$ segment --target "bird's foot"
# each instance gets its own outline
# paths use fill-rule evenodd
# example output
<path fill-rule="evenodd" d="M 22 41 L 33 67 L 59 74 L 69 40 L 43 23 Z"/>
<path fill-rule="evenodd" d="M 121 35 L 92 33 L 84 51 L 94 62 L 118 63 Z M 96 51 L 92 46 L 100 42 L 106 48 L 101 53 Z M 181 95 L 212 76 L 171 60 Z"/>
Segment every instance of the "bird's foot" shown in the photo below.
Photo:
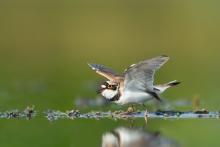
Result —
<path fill-rule="evenodd" d="M 122 114 L 126 114 L 124 115 L 128 114 L 126 115 L 136 114 L 140 114 L 140 111 L 139 110 L 135 110 L 135 108 L 133 107 L 129 107 L 127 111 Z"/>

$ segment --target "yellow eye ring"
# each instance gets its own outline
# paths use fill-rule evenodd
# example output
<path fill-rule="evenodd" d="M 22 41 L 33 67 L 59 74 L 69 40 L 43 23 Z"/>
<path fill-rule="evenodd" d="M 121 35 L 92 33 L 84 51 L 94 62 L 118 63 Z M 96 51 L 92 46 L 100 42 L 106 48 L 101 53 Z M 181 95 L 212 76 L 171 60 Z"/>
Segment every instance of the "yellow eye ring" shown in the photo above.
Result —
<path fill-rule="evenodd" d="M 108 85 L 107 88 L 110 89 L 112 88 L 112 85 Z"/>

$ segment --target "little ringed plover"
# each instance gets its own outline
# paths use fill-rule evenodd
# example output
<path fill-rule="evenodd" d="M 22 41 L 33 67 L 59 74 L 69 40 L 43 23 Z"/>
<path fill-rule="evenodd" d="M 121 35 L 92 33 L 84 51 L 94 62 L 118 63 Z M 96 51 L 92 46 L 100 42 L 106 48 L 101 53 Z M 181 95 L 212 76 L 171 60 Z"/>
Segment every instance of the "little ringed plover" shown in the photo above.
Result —
<path fill-rule="evenodd" d="M 119 105 L 131 105 L 134 111 L 133 105 L 136 104 L 140 104 L 146 108 L 147 109 L 145 105 L 144 106 L 144 102 L 154 98 L 158 100 L 158 101 L 162 101 L 158 94 L 160 94 L 170 87 L 176 85 L 180 83 L 175 80 L 171 82 L 164 84 L 153 86 L 154 76 L 155 71 L 161 67 L 169 58 L 170 57 L 163 55 L 165 56 L 159 56 L 134 64 L 133 64 L 124 71 L 124 76 L 118 73 L 103 66 L 96 64 L 88 63 L 89 66 L 95 71 L 99 74 L 107 78 L 109 80 L 105 82 L 101 85 L 101 89 L 97 91 L 99 93 L 107 99 L 107 100 L 112 101 Z"/>

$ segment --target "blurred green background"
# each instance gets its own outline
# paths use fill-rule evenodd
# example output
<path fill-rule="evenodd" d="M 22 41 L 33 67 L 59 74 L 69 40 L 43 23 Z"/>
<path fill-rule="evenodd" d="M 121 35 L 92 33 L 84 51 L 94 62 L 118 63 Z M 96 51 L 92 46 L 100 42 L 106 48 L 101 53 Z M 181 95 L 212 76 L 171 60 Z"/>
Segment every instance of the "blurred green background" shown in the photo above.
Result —
<path fill-rule="evenodd" d="M 205 108 L 209 110 L 215 111 L 219 110 L 220 99 L 219 82 L 220 68 L 219 70 L 220 46 L 220 1 L 207 1 L 203 0 L 187 1 L 176 1 L 172 0 L 162 1 L 132 1 L 128 0 L 118 1 L 114 0 L 110 1 L 95 1 L 85 0 L 81 1 L 63 0 L 31 0 L 27 1 L 23 0 L 0 0 L 0 111 L 4 111 L 14 109 L 23 109 L 28 106 L 35 105 L 36 110 L 58 109 L 62 111 L 76 109 L 74 100 L 77 96 L 81 95 L 93 98 L 97 97 L 95 89 L 100 89 L 99 85 L 95 84 L 91 84 L 91 91 L 86 84 L 90 81 L 105 81 L 105 78 L 100 76 L 94 72 L 86 64 L 87 62 L 98 63 L 123 74 L 124 69 L 134 63 L 159 55 L 167 55 L 171 58 L 163 67 L 156 72 L 155 79 L 155 84 L 160 84 L 175 80 L 181 81 L 181 84 L 165 92 L 163 96 L 171 100 L 184 99 L 182 98 L 191 99 L 197 93 L 202 101 L 201 108 Z M 15 139 L 17 132 L 21 131 L 19 136 L 24 136 L 31 133 L 27 130 L 22 133 L 23 128 L 27 125 L 35 125 L 36 132 L 44 138 L 53 134 L 55 139 L 62 136 L 68 140 L 73 130 L 66 131 L 67 134 L 61 131 L 66 125 L 74 127 L 74 122 L 56 122 L 53 126 L 55 130 L 59 130 L 56 137 L 55 132 L 50 131 L 51 127 L 46 120 L 40 120 L 38 127 L 34 121 L 30 123 L 20 123 L 23 127 L 13 125 L 13 129 L 9 126 L 9 120 L 0 119 L 1 129 L 0 136 L 8 137 L 17 142 L 21 141 L 19 138 Z M 109 121 L 86 121 L 77 120 L 78 125 L 86 125 L 84 131 L 89 131 L 89 124 L 98 125 L 92 129 L 97 131 L 101 123 L 103 128 L 99 130 L 100 134 L 91 137 L 90 140 L 97 140 L 90 146 L 97 146 L 101 139 L 101 132 L 110 131 L 104 128 L 108 125 L 112 125 L 111 130 L 115 126 L 124 123 Z M 18 145 L 5 139 L 0 139 L 0 144 L 15 146 Z M 184 143 L 188 146 L 198 145 L 202 146 L 207 144 L 191 141 Z M 90 110 L 107 110 L 112 108 L 108 108 L 92 107 L 94 108 L 81 110 L 83 112 L 87 112 Z M 70 146 L 64 138 L 59 143 L 52 146 L 60 146 L 65 142 L 65 146 Z M 161 128 L 161 120 L 157 120 L 154 126 Z M 88 142 L 77 142 L 78 146 L 82 145 L 89 146 Z M 175 124 L 176 128 L 182 128 L 184 131 L 184 123 L 179 123 L 183 125 Z M 171 137 L 176 136 L 176 140 L 182 140 L 173 133 L 168 133 L 167 133 Z M 77 132 L 83 137 L 83 130 Z M 48 128 L 49 133 L 42 133 Z M 51 143 L 45 141 L 45 146 Z M 194 120 L 192 124 L 199 123 Z M 217 140 L 211 140 L 216 144 Z M 169 126 L 172 130 L 173 124 Z M 212 126 L 219 127 L 219 124 Z M 127 107 L 122 107 L 122 109 L 127 109 Z M 35 146 L 39 146 L 38 141 Z M 16 121 L 10 121 L 12 124 Z M 188 125 L 187 127 L 196 127 Z"/>

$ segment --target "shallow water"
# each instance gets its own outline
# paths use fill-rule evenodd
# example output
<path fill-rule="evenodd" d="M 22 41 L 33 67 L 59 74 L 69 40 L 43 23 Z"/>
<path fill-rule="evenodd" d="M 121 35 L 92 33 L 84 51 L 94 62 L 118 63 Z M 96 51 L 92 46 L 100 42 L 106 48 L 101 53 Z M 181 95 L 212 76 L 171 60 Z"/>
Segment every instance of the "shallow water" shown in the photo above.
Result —
<path fill-rule="evenodd" d="M 220 29 L 219 25 L 220 19 L 219 1 L 207 1 L 203 0 L 191 1 L 176 1 L 172 0 L 160 1 L 101 1 L 91 2 L 91 0 L 78 1 L 68 0 L 57 1 L 51 0 L 26 1 L 8 0 L 1 0 L 0 16 L 1 20 L 0 27 L 0 109 L 0 146 L 11 147 L 46 147 L 50 146 L 59 147 L 73 147 L 102 146 L 102 136 L 112 131 L 121 136 L 119 128 L 123 127 L 128 133 L 133 121 L 133 129 L 144 129 L 144 136 L 154 136 L 155 133 L 160 132 L 159 139 L 167 139 L 176 145 L 188 147 L 196 147 L 219 146 L 220 124 L 218 116 L 220 99 L 219 83 L 220 68 L 218 68 L 220 60 L 219 43 Z M 132 64 L 160 55 L 167 55 L 171 58 L 155 73 L 154 84 L 162 84 L 176 79 L 182 83 L 166 91 L 161 96 L 163 103 L 157 103 L 154 99 L 145 103 L 150 112 L 147 121 L 143 116 L 143 107 L 135 106 L 137 110 L 141 110 L 141 115 L 130 116 L 127 118 L 122 115 L 115 115 L 115 111 L 126 110 L 127 106 L 119 106 L 95 95 L 97 90 L 106 79 L 92 71 L 86 63 L 95 63 L 103 65 L 122 74 L 124 70 Z M 78 109 L 86 117 L 67 117 L 66 110 Z M 210 114 L 196 114 L 189 111 L 193 110 L 201 110 L 205 108 L 210 110 Z M 35 111 L 26 117 L 25 107 L 36 105 Z M 160 116 L 153 113 L 156 109 L 165 110 L 179 110 L 178 113 L 159 112 Z M 106 113 L 104 118 L 100 118 L 100 112 Z M 49 109 L 58 114 L 48 113 Z M 9 111 L 10 117 L 5 113 Z M 188 112 L 183 114 L 180 112 Z"/>
<path fill-rule="evenodd" d="M 117 146 L 118 139 L 121 138 L 120 142 L 122 146 L 128 146 L 132 144 L 136 146 L 146 144 L 146 146 L 162 146 L 160 147 L 172 146 L 176 147 L 181 146 L 197 146 L 204 147 L 209 145 L 214 146 L 220 142 L 218 138 L 220 131 L 216 126 L 219 125 L 219 112 L 208 112 L 207 110 L 186 112 L 174 111 L 165 111 L 149 112 L 146 123 L 146 118 L 144 118 L 144 111 L 140 111 L 139 114 L 124 114 L 118 115 L 123 111 L 107 112 L 94 112 L 94 111 L 84 114 L 74 110 L 72 111 L 63 112 L 51 110 L 42 111 L 36 110 L 32 111 L 30 116 L 27 110 L 25 110 L 18 113 L 18 110 L 14 110 L 10 112 L 1 112 L 1 117 L 0 122 L 2 127 L 1 130 L 0 144 L 4 146 L 104 146 L 115 144 Z"/>

